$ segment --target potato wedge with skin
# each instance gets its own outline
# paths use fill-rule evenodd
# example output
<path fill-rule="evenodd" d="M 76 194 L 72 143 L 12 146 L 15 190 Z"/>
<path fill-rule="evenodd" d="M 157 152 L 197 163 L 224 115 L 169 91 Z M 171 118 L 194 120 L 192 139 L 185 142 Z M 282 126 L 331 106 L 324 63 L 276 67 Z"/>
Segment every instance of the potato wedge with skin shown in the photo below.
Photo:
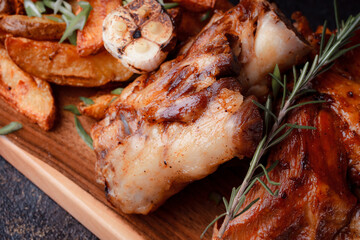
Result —
<path fill-rule="evenodd" d="M 192 12 L 203 12 L 214 8 L 216 0 L 174 0 L 174 2 L 178 2 L 181 6 L 188 10 Z"/>
<path fill-rule="evenodd" d="M 103 49 L 104 44 L 102 38 L 102 27 L 103 21 L 108 14 L 119 6 L 121 6 L 121 0 L 88 0 L 93 9 L 90 13 L 89 17 L 83 29 L 77 32 L 77 51 L 80 56 L 88 56 L 96 53 Z"/>
<path fill-rule="evenodd" d="M 91 105 L 87 105 L 83 102 L 78 103 L 78 108 L 81 114 L 95 119 L 100 120 L 104 118 L 105 116 L 105 112 L 106 110 L 109 106 L 119 95 L 109 94 L 103 94 L 105 95 L 100 95 L 92 97 L 91 98 L 94 102 L 95 103 Z"/>
<path fill-rule="evenodd" d="M 63 22 L 61 23 L 53 21 L 45 17 L 45 15 L 42 17 L 30 17 L 23 15 L 9 15 L 0 17 L 0 30 L 1 30 L 14 36 L 24 37 L 36 40 L 60 40 L 66 28 L 66 23 Z"/>
<path fill-rule="evenodd" d="M 104 51 L 96 55 L 85 57 L 80 57 L 77 53 L 76 46 L 68 44 L 60 44 L 55 42 L 30 40 L 23 38 L 8 37 L 5 41 L 5 46 L 11 59 L 23 70 L 32 75 L 60 85 L 78 86 L 87 87 L 94 87 L 103 85 L 111 81 L 126 81 L 132 76 L 132 72 L 123 66 L 118 60 L 111 56 L 108 52 Z"/>
<path fill-rule="evenodd" d="M 10 58 L 4 48 L 0 48 L 0 96 L 18 111 L 26 116 L 39 125 L 43 130 L 49 130 L 53 125 L 55 118 L 55 106 L 50 85 L 46 81 L 36 78 L 34 78 L 20 69 Z"/>

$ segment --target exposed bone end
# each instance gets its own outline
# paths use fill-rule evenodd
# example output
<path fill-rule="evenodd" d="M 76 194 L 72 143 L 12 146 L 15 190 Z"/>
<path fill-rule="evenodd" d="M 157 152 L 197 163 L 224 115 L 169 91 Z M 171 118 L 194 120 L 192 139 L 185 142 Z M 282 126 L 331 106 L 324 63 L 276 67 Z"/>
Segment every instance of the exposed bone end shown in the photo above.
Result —
<path fill-rule="evenodd" d="M 310 45 L 298 36 L 294 29 L 288 28 L 285 22 L 283 22 L 275 12 L 270 11 L 258 20 L 258 28 L 255 36 L 254 51 L 254 57 L 250 59 L 250 61 L 244 65 L 244 74 L 247 78 L 249 86 L 259 88 L 258 84 L 267 86 L 268 82 L 264 80 L 268 72 L 272 72 L 277 63 L 279 66 L 280 70 L 287 69 L 293 65 L 298 64 L 308 54 L 311 49 Z M 249 91 L 259 96 L 256 91 Z"/>
<path fill-rule="evenodd" d="M 166 58 L 166 54 L 161 51 L 160 47 L 156 44 L 144 38 L 139 38 L 127 46 L 122 57 L 122 63 L 128 67 L 134 72 L 139 73 L 143 73 L 152 71 L 156 69 L 162 62 Z"/>

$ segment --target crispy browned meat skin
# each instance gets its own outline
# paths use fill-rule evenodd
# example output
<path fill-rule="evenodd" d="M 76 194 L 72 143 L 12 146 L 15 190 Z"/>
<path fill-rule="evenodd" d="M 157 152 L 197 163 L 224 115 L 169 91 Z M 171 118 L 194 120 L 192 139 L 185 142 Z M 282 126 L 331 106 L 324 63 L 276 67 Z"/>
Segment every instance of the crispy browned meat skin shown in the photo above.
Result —
<path fill-rule="evenodd" d="M 225 234 L 224 239 L 332 239 L 341 230 L 335 239 L 360 239 L 358 229 L 360 217 L 359 207 L 353 209 L 356 202 L 355 198 L 350 192 L 348 180 L 356 187 L 360 187 L 360 74 L 359 70 L 360 62 L 360 47 L 349 52 L 336 62 L 332 70 L 317 77 L 313 83 L 313 88 L 320 92 L 320 96 L 328 101 L 324 106 L 308 106 L 291 113 L 290 121 L 317 127 L 317 131 L 298 130 L 273 150 L 270 156 L 270 163 L 276 160 L 280 161 L 279 165 L 270 174 L 275 180 L 281 182 L 279 198 L 273 198 L 258 184 L 250 193 L 245 205 L 260 196 L 260 201 L 244 215 L 232 221 Z M 297 27 L 300 31 L 307 32 L 306 21 L 300 14 L 292 16 L 298 20 Z M 360 31 L 358 31 L 350 44 L 356 44 L 360 42 Z M 317 39 L 313 37 L 314 45 Z M 347 225 L 351 219 L 351 223 Z"/>
<path fill-rule="evenodd" d="M 360 82 L 358 83 L 333 72 L 329 72 L 318 77 L 314 86 L 320 93 L 324 93 L 329 100 L 331 108 L 340 118 L 343 122 L 337 128 L 341 133 L 341 139 L 349 158 L 349 174 L 352 182 L 358 186 L 360 186 Z"/>
<path fill-rule="evenodd" d="M 332 239 L 338 231 L 349 223 L 351 215 L 356 203 L 356 199 L 349 190 L 346 180 L 346 172 L 348 161 L 345 150 L 341 143 L 340 131 L 335 131 L 343 122 L 329 109 L 318 106 L 307 106 L 291 114 L 289 122 L 296 123 L 303 125 L 315 126 L 318 130 L 296 130 L 282 143 L 276 147 L 269 157 L 269 164 L 279 159 L 279 164 L 270 174 L 272 179 L 281 183 L 279 190 L 279 197 L 273 197 L 258 183 L 250 192 L 244 206 L 259 197 L 261 199 L 249 210 L 240 217 L 233 220 L 225 232 L 224 239 Z M 271 188 L 275 190 L 276 186 Z"/>
<path fill-rule="evenodd" d="M 347 53 L 341 58 L 337 62 L 331 72 L 322 75 L 317 78 L 314 84 L 315 89 L 329 97 L 332 110 L 339 116 L 343 123 L 340 127 L 341 131 L 342 140 L 349 158 L 349 173 L 352 183 L 359 187 L 360 185 L 360 48 L 356 48 Z M 360 32 L 359 30 L 351 40 L 351 44 L 356 44 L 360 43 Z"/>
<path fill-rule="evenodd" d="M 358 240 L 360 237 L 360 206 L 358 205 L 355 210 L 353 214 L 350 222 L 349 225 L 342 229 L 339 233 L 334 239 L 335 240 Z"/>
<path fill-rule="evenodd" d="M 244 81 L 248 81 L 246 73 L 256 67 L 256 74 L 248 77 L 253 81 L 259 81 L 276 62 L 264 66 L 263 62 L 269 57 L 265 43 L 269 38 L 267 28 L 274 30 L 279 40 L 274 48 L 285 48 L 290 51 L 274 51 L 269 61 L 286 60 L 282 67 L 297 61 L 308 52 L 308 45 L 286 26 L 268 2 L 261 0 L 253 1 L 245 0 L 225 14 L 218 14 L 194 40 L 182 51 L 182 55 L 171 61 L 164 63 L 157 72 L 141 76 L 128 86 L 108 110 L 105 119 L 94 126 L 91 133 L 94 140 L 94 148 L 98 157 L 96 168 L 100 179 L 105 185 L 108 199 L 111 203 L 125 212 L 146 214 L 160 206 L 165 200 L 182 189 L 186 184 L 204 177 L 215 171 L 219 165 L 236 156 L 240 158 L 252 155 L 262 135 L 262 122 L 258 109 L 251 101 L 254 97 L 244 98 L 241 93 L 242 87 L 235 78 L 240 72 Z M 259 26 L 255 32 L 257 21 Z"/>

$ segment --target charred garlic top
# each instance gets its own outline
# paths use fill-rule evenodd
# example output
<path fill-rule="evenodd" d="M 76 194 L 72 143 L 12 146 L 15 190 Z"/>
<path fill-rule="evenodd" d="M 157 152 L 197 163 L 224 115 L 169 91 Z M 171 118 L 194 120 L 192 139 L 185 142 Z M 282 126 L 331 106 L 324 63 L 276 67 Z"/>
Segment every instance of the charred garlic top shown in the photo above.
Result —
<path fill-rule="evenodd" d="M 121 6 L 108 15 L 105 19 L 103 25 L 103 37 L 105 48 L 115 57 L 120 59 L 122 63 L 134 72 L 139 73 L 149 72 L 155 70 L 165 59 L 168 53 L 175 45 L 175 34 L 173 20 L 156 0 L 134 0 L 125 6 Z"/>

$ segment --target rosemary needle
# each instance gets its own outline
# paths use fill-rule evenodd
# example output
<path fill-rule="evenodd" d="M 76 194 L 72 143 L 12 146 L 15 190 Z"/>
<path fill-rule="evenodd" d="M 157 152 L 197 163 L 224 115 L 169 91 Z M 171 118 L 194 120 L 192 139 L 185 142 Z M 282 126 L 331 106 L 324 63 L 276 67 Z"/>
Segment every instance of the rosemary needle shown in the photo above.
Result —
<path fill-rule="evenodd" d="M 245 207 L 242 206 L 245 201 L 246 195 L 255 183 L 259 182 L 271 195 L 276 196 L 278 191 L 272 192 L 268 186 L 261 180 L 259 175 L 254 177 L 253 176 L 257 168 L 261 167 L 262 171 L 262 175 L 266 175 L 268 183 L 275 186 L 280 184 L 269 180 L 268 172 L 276 166 L 266 169 L 259 164 L 261 157 L 273 146 L 279 143 L 289 135 L 293 129 L 307 129 L 311 130 L 315 128 L 308 126 L 303 126 L 295 124 L 284 123 L 284 119 L 289 111 L 306 104 L 322 103 L 324 101 L 313 101 L 297 104 L 294 103 L 300 96 L 309 91 L 308 86 L 311 81 L 318 75 L 330 69 L 335 60 L 358 45 L 347 48 L 342 48 L 348 43 L 354 32 L 360 28 L 360 13 L 354 17 L 352 15 L 340 26 L 337 16 L 338 14 L 336 0 L 334 0 L 334 4 L 337 26 L 336 34 L 332 34 L 326 45 L 324 47 L 325 35 L 323 31 L 319 53 L 314 59 L 311 64 L 308 61 L 301 70 L 298 76 L 295 66 L 293 67 L 294 85 L 290 93 L 286 88 L 286 75 L 282 81 L 279 71 L 275 68 L 272 78 L 273 96 L 269 95 L 265 106 L 255 101 L 256 105 L 265 111 L 265 135 L 259 144 L 250 163 L 248 171 L 241 185 L 237 188 L 233 188 L 229 201 L 223 198 L 226 212 L 215 218 L 206 228 L 200 237 L 202 238 L 208 229 L 219 219 L 223 216 L 226 216 L 219 230 L 217 238 L 221 239 L 230 221 L 250 209 L 252 205 L 256 203 L 258 198 Z M 280 88 L 283 88 L 282 95 L 282 103 L 278 114 L 276 116 L 272 111 L 272 97 L 276 97 L 280 92 Z M 270 117 L 274 118 L 273 125 L 270 127 Z M 277 136 L 285 129 L 288 129 L 281 136 Z M 238 211 L 243 207 L 241 212 Z"/>
<path fill-rule="evenodd" d="M 22 128 L 22 124 L 18 122 L 11 122 L 11 123 L 1 128 L 0 129 L 0 135 L 6 135 L 18 130 Z"/>
<path fill-rule="evenodd" d="M 111 94 L 117 95 L 120 95 L 124 89 L 125 88 L 117 88 L 113 90 L 112 89 Z"/>
<path fill-rule="evenodd" d="M 76 115 L 74 115 L 75 121 L 75 126 L 77 131 L 80 136 L 89 147 L 93 150 L 93 142 L 92 138 L 88 135 L 78 119 Z"/>
<path fill-rule="evenodd" d="M 94 101 L 92 99 L 84 97 L 83 98 L 82 96 L 78 98 L 83 102 L 85 102 L 83 103 L 87 106 L 95 104 L 94 103 Z"/>
<path fill-rule="evenodd" d="M 72 104 L 68 105 L 67 105 L 63 107 L 63 109 L 69 111 L 78 116 L 82 115 L 81 114 L 76 106 Z"/>

